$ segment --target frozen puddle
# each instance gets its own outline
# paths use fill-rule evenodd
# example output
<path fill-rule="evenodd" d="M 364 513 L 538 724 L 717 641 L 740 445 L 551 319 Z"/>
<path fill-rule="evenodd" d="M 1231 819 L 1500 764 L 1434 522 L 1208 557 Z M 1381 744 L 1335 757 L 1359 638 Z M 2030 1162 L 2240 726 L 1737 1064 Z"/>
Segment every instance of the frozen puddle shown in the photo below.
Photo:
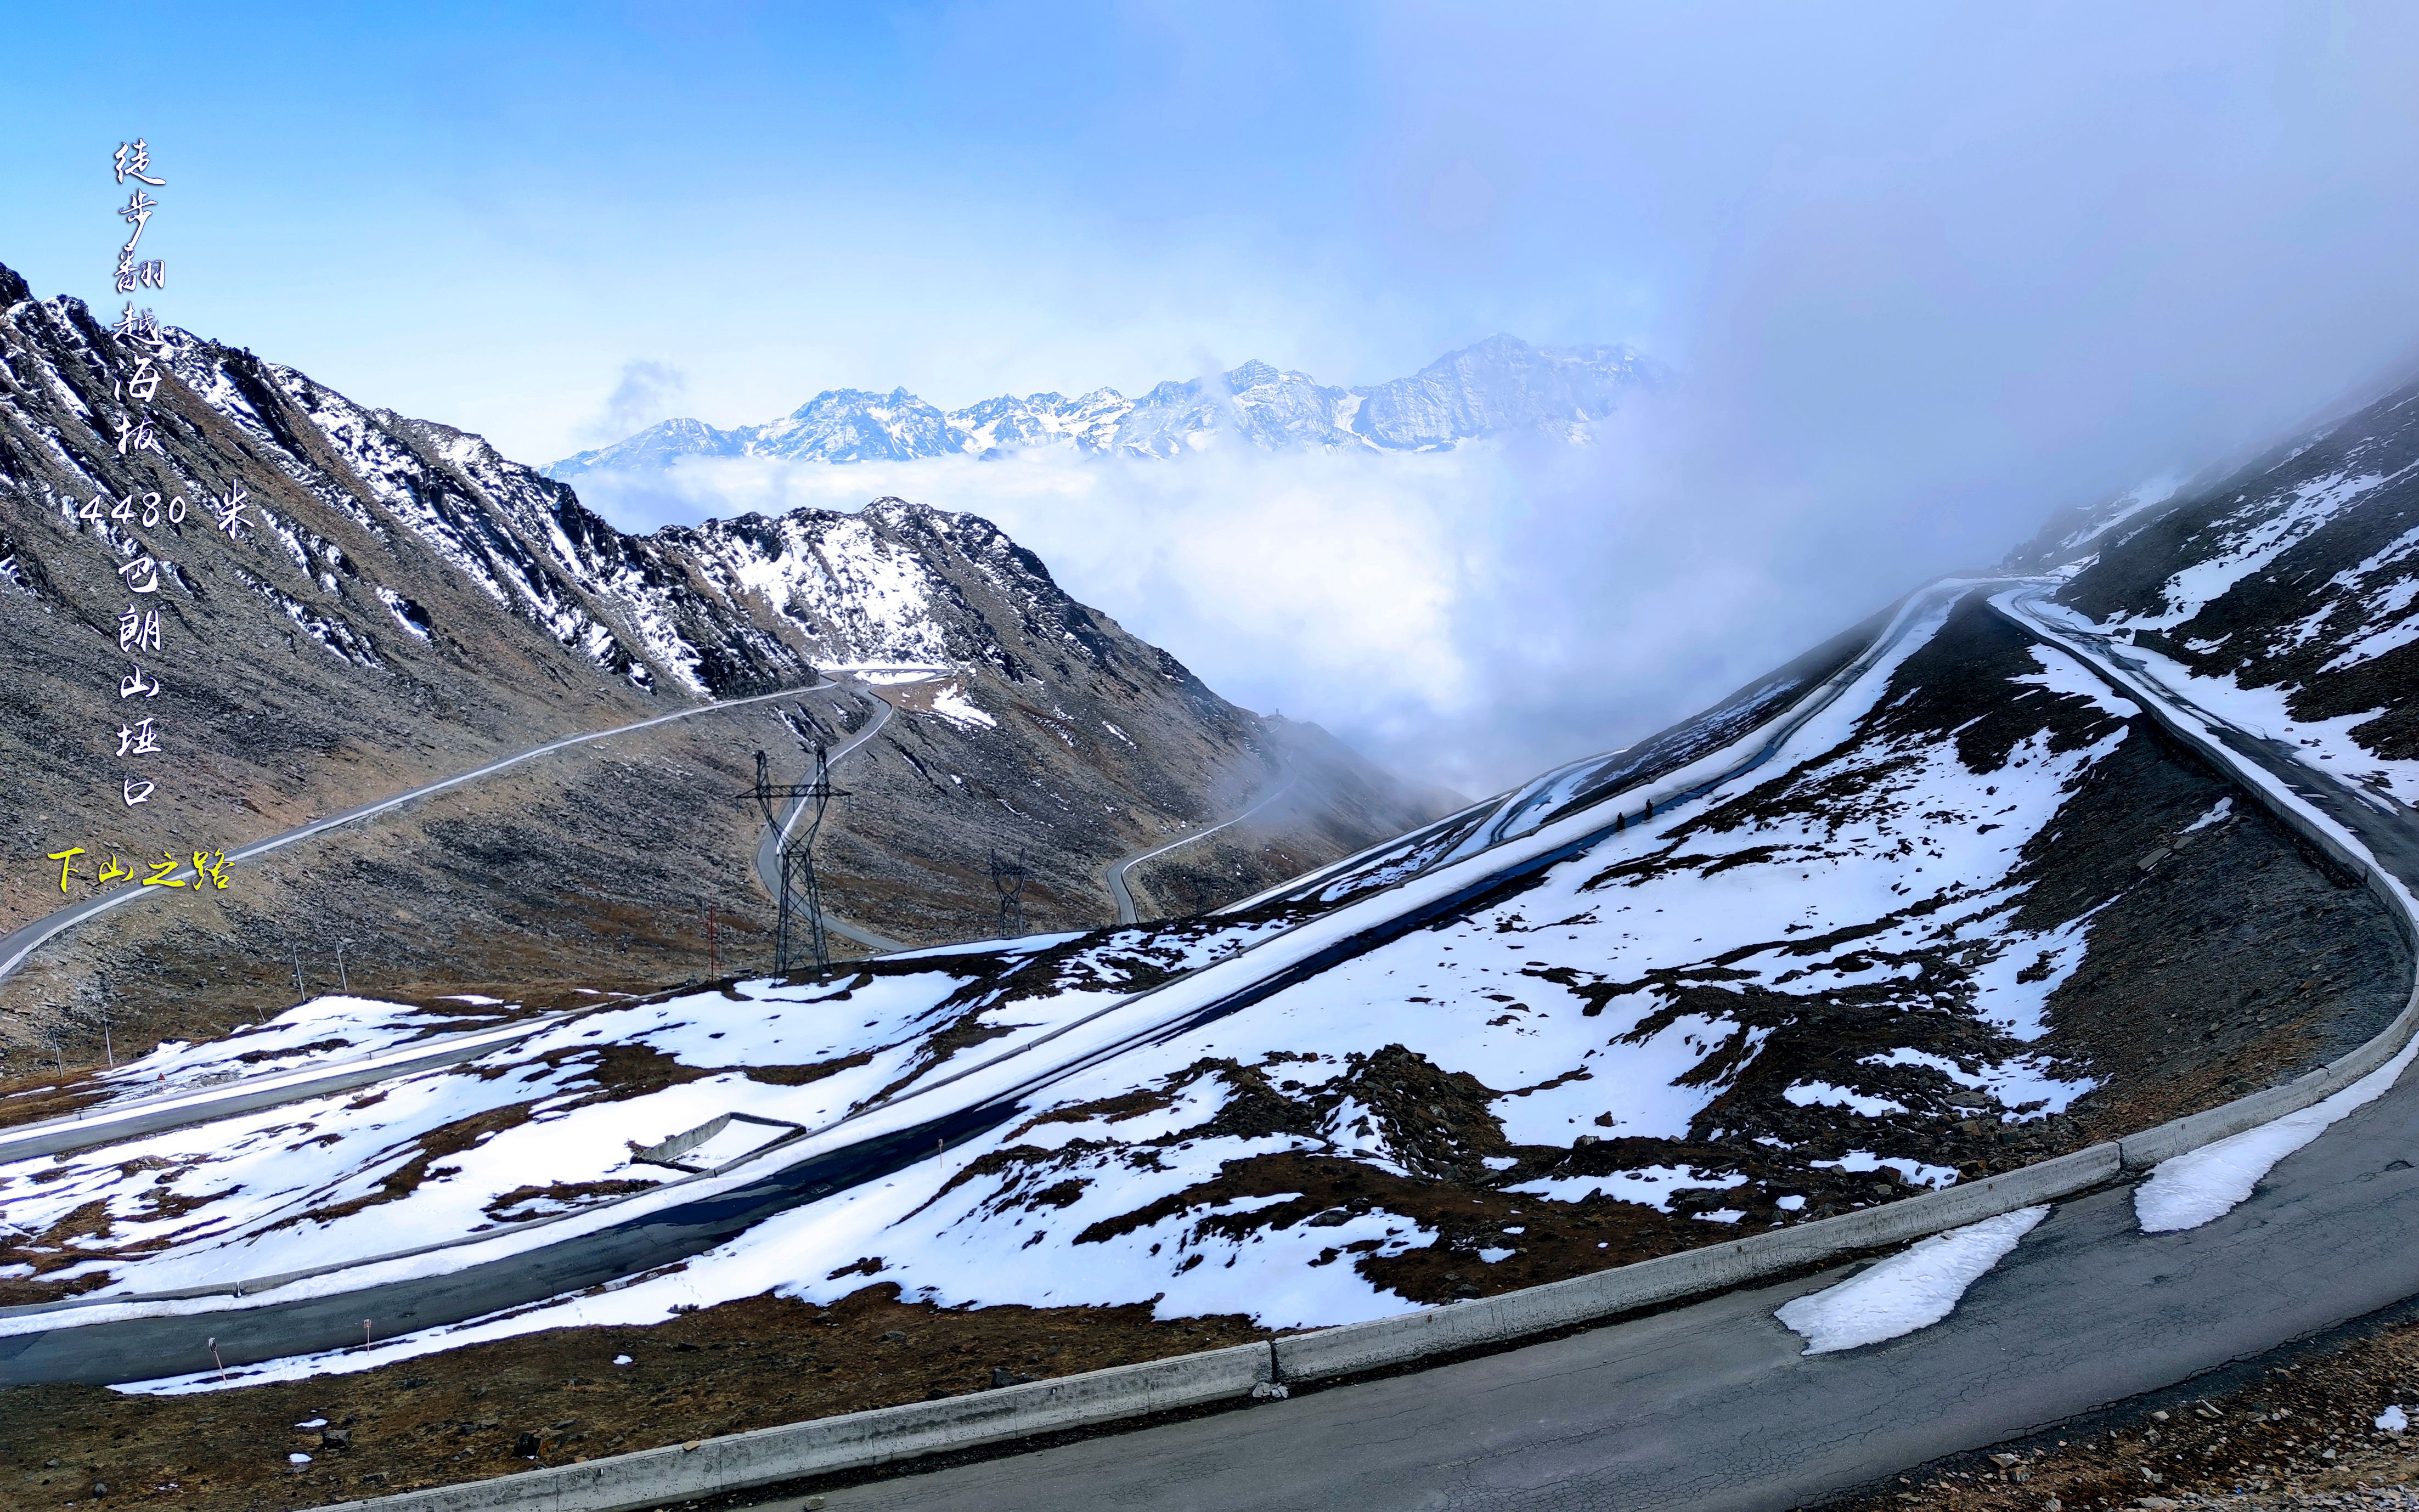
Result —
<path fill-rule="evenodd" d="M 1843 1350 L 1893 1338 L 1936 1323 L 1949 1316 L 1966 1289 L 2006 1256 L 2050 1211 L 2045 1205 L 2024 1209 L 1928 1238 L 1833 1287 L 1795 1299 L 1776 1311 L 1775 1318 L 1809 1341 L 1805 1355 Z"/>
<path fill-rule="evenodd" d="M 2333 1124 L 2386 1092 L 2419 1051 L 2416 1039 L 2389 1062 L 2346 1088 L 2311 1106 L 2164 1162 L 2134 1195 L 2137 1215 L 2143 1232 L 2188 1230 L 2213 1221 L 2247 1198 L 2260 1180 L 2281 1160 L 2304 1147 Z"/>

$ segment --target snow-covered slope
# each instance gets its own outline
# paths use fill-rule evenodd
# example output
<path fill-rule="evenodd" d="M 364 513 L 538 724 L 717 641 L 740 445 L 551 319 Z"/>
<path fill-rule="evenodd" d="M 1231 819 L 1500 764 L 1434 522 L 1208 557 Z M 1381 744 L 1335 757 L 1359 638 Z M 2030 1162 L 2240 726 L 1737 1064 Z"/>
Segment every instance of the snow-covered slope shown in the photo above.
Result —
<path fill-rule="evenodd" d="M 1872 661 L 1755 768 L 1672 802 L 1737 758 L 1699 747 L 1643 790 L 1631 780 L 1393 894 L 1378 891 L 1172 925 L 874 962 L 818 986 L 759 981 L 589 1011 L 481 1061 L 232 1121 L 0 1171 L 0 1199 L 33 1233 L 8 1256 L 18 1294 L 109 1295 L 359 1261 L 446 1235 L 511 1247 L 664 1196 L 663 1142 L 700 1130 L 701 1168 L 745 1160 L 788 1128 L 891 1127 L 1053 1066 L 1007 1119 L 901 1170 L 781 1213 L 670 1274 L 358 1354 L 338 1369 L 502 1332 L 669 1313 L 774 1290 L 822 1300 L 882 1283 L 944 1304 L 1149 1303 L 1164 1317 L 1240 1311 L 1272 1327 L 1341 1321 L 1573 1273 L 1952 1183 L 2217 1098 L 2365 1037 L 2401 999 L 2390 924 L 2299 859 L 2290 842 L 2067 657 L 1994 615 L 1979 591 L 1921 596 Z M 408 1016 L 348 1004 L 310 1009 L 250 1042 L 275 1056 L 396 1034 Z M 1302 952 L 1302 933 L 1354 944 L 1194 1022 L 1181 1006 Z M 1758 750 L 1795 695 L 1749 692 L 1723 750 Z M 191 1079 L 248 1045 L 165 1049 L 156 1069 Z M 2293 916 L 2301 954 L 2284 960 L 2256 920 Z M 1413 894 L 1448 902 L 1400 929 L 1383 925 Z M 2323 1006 L 2294 990 L 2313 971 L 2342 984 Z M 1484 886 L 1496 855 L 1548 860 Z"/>
<path fill-rule="evenodd" d="M 1341 389 L 1253 360 L 1212 379 L 1163 382 L 1132 401 L 1105 387 L 1073 400 L 1054 393 L 995 398 L 947 413 L 906 392 L 825 391 L 782 420 L 723 431 L 690 419 L 666 421 L 622 441 L 558 461 L 544 471 L 559 480 L 593 471 L 639 471 L 662 469 L 685 459 L 738 456 L 842 463 L 963 455 L 990 458 L 1037 447 L 1068 446 L 1082 454 L 1171 458 L 1234 437 L 1260 448 L 1432 450 L 1481 436 L 1537 427 L 1579 441 L 1632 391 L 1663 382 L 1662 370 L 1628 347 L 1605 346 L 1540 348 L 1501 334 L 1441 358 L 1413 376 L 1369 387 Z"/>
<path fill-rule="evenodd" d="M 2069 578 L 2058 600 L 2132 641 L 2174 687 L 2249 728 L 2312 748 L 2339 769 L 2411 803 L 2419 797 L 2419 383 L 2411 383 L 2236 471 L 2116 514 L 2065 548 L 2048 539 L 2028 549 Z"/>

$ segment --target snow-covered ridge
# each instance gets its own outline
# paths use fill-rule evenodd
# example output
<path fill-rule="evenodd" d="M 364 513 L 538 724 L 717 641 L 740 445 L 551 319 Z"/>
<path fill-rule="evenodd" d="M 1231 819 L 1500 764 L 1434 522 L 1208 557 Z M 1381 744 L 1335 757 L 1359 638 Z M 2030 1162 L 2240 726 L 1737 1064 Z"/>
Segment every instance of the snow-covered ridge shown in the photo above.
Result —
<path fill-rule="evenodd" d="M 2319 759 L 2407 800 L 2419 793 L 2419 713 L 2407 695 L 2419 662 L 2419 383 L 2272 450 L 2244 467 L 2132 511 L 2117 511 L 2108 525 L 2064 544 L 2045 540 L 2029 549 L 2070 579 L 2057 597 L 2120 639 L 2180 691 L 2253 730 L 2316 749 Z"/>
<path fill-rule="evenodd" d="M 622 441 L 558 461 L 543 471 L 558 480 L 599 471 L 657 471 L 692 457 L 753 457 L 842 464 L 963 455 L 988 458 L 1042 447 L 1068 447 L 1081 454 L 1171 458 L 1218 443 L 1229 434 L 1262 449 L 1437 450 L 1479 436 L 1535 427 L 1581 442 L 1628 391 L 1664 382 L 1663 370 L 1626 347 L 1535 347 L 1506 334 L 1446 354 L 1414 375 L 1378 385 L 1347 389 L 1322 385 L 1304 374 L 1252 360 L 1213 378 L 1162 382 L 1135 400 L 1104 387 L 1072 399 L 1055 393 L 1000 396 L 947 413 L 901 388 L 884 394 L 855 389 L 824 391 L 778 421 L 724 430 L 689 418 L 666 421 Z"/>
<path fill-rule="evenodd" d="M 419 548 L 475 594 L 608 673 L 644 688 L 725 697 L 802 680 L 809 665 L 884 662 L 1006 666 L 998 636 L 969 605 L 961 585 L 978 584 L 1034 625 L 1060 625 L 1080 615 L 1038 562 L 987 522 L 887 498 L 855 513 L 802 509 L 628 536 L 585 507 L 568 487 L 501 455 L 479 435 L 359 404 L 295 369 L 166 327 L 166 365 L 193 395 L 239 432 L 249 453 L 392 551 Z M 359 551 L 346 552 L 270 505 L 254 488 L 249 517 L 300 574 L 292 584 L 252 584 L 323 647 L 364 668 L 381 667 L 381 636 L 434 645 L 470 633 L 463 607 L 448 607 Z M 27 301 L 8 310 L 6 320 L 31 339 L 7 350 L 20 380 L 74 397 L 57 366 L 63 359 L 111 372 L 123 354 L 85 337 L 91 317 L 78 301 Z M 196 473 L 188 492 L 216 498 L 231 485 Z"/>

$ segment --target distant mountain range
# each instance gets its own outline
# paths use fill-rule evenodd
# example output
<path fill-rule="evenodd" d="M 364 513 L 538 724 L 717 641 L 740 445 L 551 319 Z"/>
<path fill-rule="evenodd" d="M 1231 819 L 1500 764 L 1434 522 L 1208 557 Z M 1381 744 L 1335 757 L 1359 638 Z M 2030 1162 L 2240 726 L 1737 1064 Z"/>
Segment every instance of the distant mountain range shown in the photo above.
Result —
<path fill-rule="evenodd" d="M 759 457 L 840 464 L 958 455 L 992 458 L 1041 447 L 1068 447 L 1080 454 L 1169 458 L 1216 444 L 1225 433 L 1265 449 L 1434 451 L 1486 435 L 1538 427 L 1579 441 L 1630 392 L 1666 382 L 1666 370 L 1626 346 L 1540 347 L 1501 333 L 1436 360 L 1414 375 L 1374 386 L 1337 389 L 1254 360 L 1213 378 L 1162 382 L 1135 400 L 1105 387 L 1073 399 L 1055 393 L 998 397 L 946 413 L 907 391 L 825 390 L 788 415 L 766 424 L 723 430 L 694 419 L 670 419 L 613 444 L 557 461 L 541 471 L 559 481 L 599 471 L 655 471 L 692 457 Z"/>

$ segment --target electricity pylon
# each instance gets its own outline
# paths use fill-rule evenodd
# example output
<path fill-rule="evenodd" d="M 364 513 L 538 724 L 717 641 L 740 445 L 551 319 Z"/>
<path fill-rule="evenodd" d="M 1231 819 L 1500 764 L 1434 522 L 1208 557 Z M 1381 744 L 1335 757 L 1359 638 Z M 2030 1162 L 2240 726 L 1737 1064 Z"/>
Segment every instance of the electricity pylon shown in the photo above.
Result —
<path fill-rule="evenodd" d="M 1013 862 L 1004 859 L 995 848 L 990 850 L 989 872 L 998 894 L 1000 938 L 1007 939 L 1020 937 L 1026 932 L 1021 896 L 1028 875 L 1025 850 L 1021 846 Z"/>
<path fill-rule="evenodd" d="M 760 749 L 756 754 L 757 782 L 739 796 L 755 798 L 776 838 L 778 850 L 778 914 L 775 975 L 788 976 L 797 945 L 804 943 L 819 974 L 829 966 L 828 942 L 822 913 L 819 884 L 812 865 L 812 849 L 830 799 L 849 795 L 830 785 L 826 749 L 819 740 L 814 745 L 814 778 L 808 783 L 777 784 L 769 781 L 768 756 Z M 800 834 L 784 832 L 784 815 L 776 806 L 776 799 L 812 801 L 812 817 Z M 804 941 L 798 939 L 802 913 Z"/>

